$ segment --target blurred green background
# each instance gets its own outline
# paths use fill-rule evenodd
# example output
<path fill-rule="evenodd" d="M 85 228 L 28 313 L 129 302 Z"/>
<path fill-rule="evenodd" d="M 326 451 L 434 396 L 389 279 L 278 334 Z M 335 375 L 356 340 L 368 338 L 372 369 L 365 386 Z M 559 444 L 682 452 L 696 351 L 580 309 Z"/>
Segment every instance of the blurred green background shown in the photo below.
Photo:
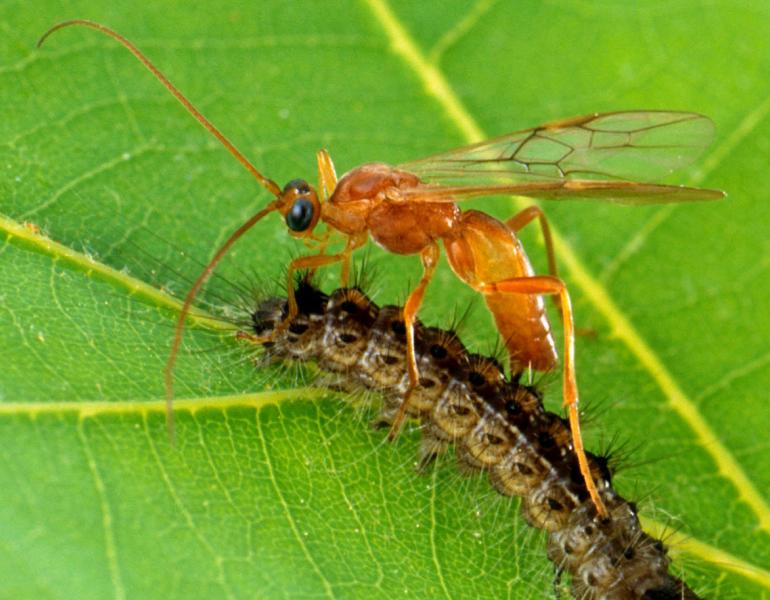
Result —
<path fill-rule="evenodd" d="M 587 411 L 589 449 L 620 445 L 625 467 L 616 479 L 621 493 L 637 499 L 650 525 L 672 535 L 676 571 L 708 598 L 770 596 L 770 460 L 768 448 L 770 210 L 768 204 L 770 5 L 764 2 L 543 2 L 303 2 L 211 3 L 197 10 L 182 2 L 48 2 L 0 4 L 0 224 L 4 237 L 0 259 L 0 486 L 0 598 L 203 597 L 545 597 L 551 593 L 552 574 L 541 534 L 529 530 L 517 514 L 517 502 L 496 496 L 482 479 L 462 478 L 448 459 L 427 478 L 413 473 L 418 435 L 412 431 L 391 447 L 341 397 L 314 398 L 295 374 L 255 369 L 231 338 L 201 327 L 189 332 L 177 375 L 177 446 L 167 442 L 162 411 L 162 371 L 176 314 L 142 282 L 179 294 L 225 236 L 268 198 L 123 48 L 90 30 L 64 30 L 37 52 L 33 44 L 48 25 L 77 16 L 106 23 L 134 41 L 272 179 L 315 178 L 315 150 L 328 147 L 340 173 L 373 159 L 396 163 L 467 143 L 473 128 L 488 136 L 588 112 L 639 108 L 692 110 L 710 115 L 718 137 L 699 163 L 670 181 L 728 190 L 725 202 L 689 206 L 630 208 L 594 203 L 551 203 L 547 213 L 561 237 L 560 260 L 572 292 L 578 324 L 597 333 L 578 340 L 578 376 Z M 205 299 L 218 307 L 277 279 L 289 258 L 301 252 L 276 217 L 265 221 L 230 255 Z M 371 252 L 375 297 L 380 303 L 401 301 L 419 275 L 418 260 Z M 474 297 L 443 267 L 426 300 L 425 321 L 444 323 Z M 472 348 L 494 350 L 494 333 L 478 301 L 466 327 Z M 508 198 L 473 203 L 502 218 L 519 206 Z M 522 235 L 538 270 L 546 267 L 535 231 Z M 559 406 L 559 375 L 544 377 L 552 409 Z M 68 255 L 33 233 L 35 228 L 77 253 Z M 264 386 L 289 390 L 271 396 Z"/>

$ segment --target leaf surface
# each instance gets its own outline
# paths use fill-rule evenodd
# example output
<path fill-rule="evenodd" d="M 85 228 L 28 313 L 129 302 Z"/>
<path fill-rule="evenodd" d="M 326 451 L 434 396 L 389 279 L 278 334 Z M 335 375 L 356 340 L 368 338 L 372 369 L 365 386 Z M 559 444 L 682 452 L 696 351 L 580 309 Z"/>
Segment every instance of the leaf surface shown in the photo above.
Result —
<path fill-rule="evenodd" d="M 616 479 L 621 493 L 638 499 L 649 525 L 666 527 L 683 577 L 709 598 L 770 596 L 770 455 L 767 451 L 770 315 L 768 172 L 768 8 L 763 4 L 647 3 L 643 9 L 623 4 L 450 2 L 439 12 L 424 2 L 293 3 L 211 4 L 197 12 L 170 2 L 108 8 L 77 2 L 5 3 L 0 10 L 0 231 L 0 340 L 0 478 L 5 500 L 0 507 L 0 597 L 545 597 L 553 579 L 541 535 L 526 528 L 513 501 L 497 496 L 483 479 L 461 477 L 448 459 L 427 477 L 415 475 L 416 431 L 389 447 L 348 399 L 306 387 L 306 379 L 279 369 L 254 371 L 249 354 L 218 327 L 191 327 L 177 373 L 177 444 L 168 444 L 162 413 L 162 372 L 177 308 L 157 287 L 179 294 L 229 232 L 265 203 L 268 197 L 122 48 L 90 31 L 62 30 L 37 52 L 33 43 L 46 28 L 62 18 L 83 17 L 106 23 L 132 39 L 266 174 L 280 183 L 299 176 L 314 180 L 314 150 L 329 147 L 340 173 L 366 161 L 404 162 L 509 131 L 588 112 L 643 108 L 699 111 L 713 118 L 717 139 L 703 160 L 669 182 L 726 189 L 728 201 L 698 205 L 633 208 L 592 204 L 547 206 L 559 240 L 559 259 L 573 296 L 578 324 L 597 333 L 578 340 L 578 376 L 589 419 L 589 449 L 620 439 L 630 467 Z M 214 308 L 274 285 L 291 255 L 301 252 L 277 218 L 270 218 L 237 246 L 204 298 Z M 419 275 L 417 260 L 374 252 L 376 300 L 400 302 Z M 425 321 L 444 323 L 472 297 L 443 265 L 426 301 Z M 494 333 L 480 305 L 465 326 L 473 346 L 489 351 Z M 473 204 L 500 217 L 512 214 L 519 202 L 493 198 Z M 522 236 L 539 271 L 546 268 L 536 234 Z M 544 377 L 551 408 L 559 408 L 558 375 Z"/>

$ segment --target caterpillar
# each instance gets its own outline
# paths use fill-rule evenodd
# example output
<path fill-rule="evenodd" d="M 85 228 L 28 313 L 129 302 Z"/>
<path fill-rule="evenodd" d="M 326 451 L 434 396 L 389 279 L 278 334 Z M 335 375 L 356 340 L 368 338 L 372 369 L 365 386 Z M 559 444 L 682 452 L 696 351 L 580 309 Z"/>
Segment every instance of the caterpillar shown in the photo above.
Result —
<path fill-rule="evenodd" d="M 418 464 L 423 470 L 453 445 L 461 470 L 486 472 L 493 487 L 503 495 L 521 497 L 521 511 L 527 523 L 548 533 L 547 554 L 555 569 L 557 585 L 563 574 L 569 575 L 572 597 L 584 600 L 615 599 L 675 600 L 700 598 L 682 580 L 669 573 L 670 561 L 665 544 L 642 530 L 635 504 L 621 497 L 612 487 L 612 474 L 607 458 L 588 453 L 591 469 L 610 517 L 600 519 L 587 491 L 572 449 L 568 421 L 544 408 L 542 393 L 535 387 L 507 377 L 496 359 L 468 352 L 453 331 L 417 324 L 415 340 L 421 379 L 406 408 L 408 415 L 419 421 L 422 435 Z M 329 385 L 346 391 L 375 390 L 384 398 L 375 426 L 389 427 L 398 412 L 409 377 L 405 371 L 406 333 L 400 306 L 378 306 L 358 288 L 339 288 L 327 296 L 306 277 L 298 281 L 295 290 L 299 310 L 288 326 L 263 347 L 262 362 L 312 362 L 331 377 Z M 260 302 L 249 314 L 249 331 L 240 332 L 239 337 L 264 336 L 274 330 L 288 315 L 287 298 L 273 297 Z"/>

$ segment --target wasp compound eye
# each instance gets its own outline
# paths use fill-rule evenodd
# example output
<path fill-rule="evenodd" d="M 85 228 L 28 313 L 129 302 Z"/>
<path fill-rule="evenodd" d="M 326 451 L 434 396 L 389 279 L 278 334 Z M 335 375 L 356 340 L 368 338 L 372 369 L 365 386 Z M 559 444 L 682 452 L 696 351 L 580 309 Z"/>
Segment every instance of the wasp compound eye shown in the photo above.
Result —
<path fill-rule="evenodd" d="M 292 231 L 301 232 L 306 230 L 313 220 L 313 216 L 314 210 L 312 202 L 306 198 L 297 198 L 286 215 L 286 224 Z"/>

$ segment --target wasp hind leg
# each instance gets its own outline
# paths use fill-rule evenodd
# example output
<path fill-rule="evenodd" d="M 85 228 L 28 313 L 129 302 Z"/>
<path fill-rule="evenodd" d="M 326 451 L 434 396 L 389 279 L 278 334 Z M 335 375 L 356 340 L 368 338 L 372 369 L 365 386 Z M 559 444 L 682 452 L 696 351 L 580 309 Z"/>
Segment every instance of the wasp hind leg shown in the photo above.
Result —
<path fill-rule="evenodd" d="M 564 326 L 564 344 L 563 389 L 564 405 L 568 408 L 568 413 L 574 452 L 589 495 L 600 517 L 605 518 L 608 513 L 600 496 L 586 456 L 581 432 L 578 406 L 579 400 L 575 369 L 575 329 L 570 298 L 566 285 L 561 279 L 551 276 L 533 276 L 514 278 L 480 285 L 480 291 L 485 294 L 498 293 L 537 295 L 555 295 L 559 297 L 562 318 Z"/>
<path fill-rule="evenodd" d="M 532 205 L 517 213 L 504 223 L 514 232 L 517 233 L 526 226 L 537 219 L 539 223 L 547 256 L 548 270 L 549 275 L 553 277 L 559 277 L 557 263 L 555 255 L 554 245 L 549 223 L 544 213 L 540 207 L 536 205 Z M 576 336 L 596 337 L 596 331 L 588 327 L 576 327 L 575 332 Z M 563 321 L 563 314 L 560 295 L 553 294 L 552 297 L 554 305 L 558 312 L 559 316 Z"/>

